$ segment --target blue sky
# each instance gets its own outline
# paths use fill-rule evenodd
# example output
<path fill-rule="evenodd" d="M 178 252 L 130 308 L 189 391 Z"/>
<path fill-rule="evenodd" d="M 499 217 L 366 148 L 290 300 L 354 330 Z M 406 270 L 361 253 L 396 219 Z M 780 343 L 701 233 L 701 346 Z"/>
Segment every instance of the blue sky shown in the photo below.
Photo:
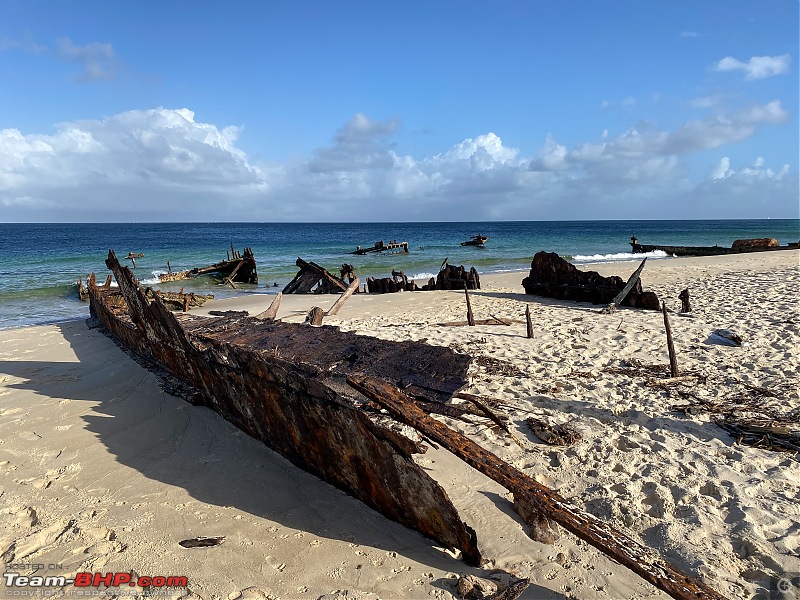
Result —
<path fill-rule="evenodd" d="M 49 2 L 5 0 L 0 11 L 0 221 L 348 221 L 592 219 L 603 218 L 798 218 L 798 4 L 795 0 L 708 2 L 613 0 L 546 2 L 525 1 L 291 2 Z"/>

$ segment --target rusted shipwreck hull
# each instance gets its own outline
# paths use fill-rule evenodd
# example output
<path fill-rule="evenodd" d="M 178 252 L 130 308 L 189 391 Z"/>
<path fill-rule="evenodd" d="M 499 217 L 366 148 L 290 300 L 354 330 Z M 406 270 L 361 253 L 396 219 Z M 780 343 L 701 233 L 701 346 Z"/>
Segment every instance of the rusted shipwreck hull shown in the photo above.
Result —
<path fill-rule="evenodd" d="M 445 404 L 464 383 L 471 358 L 448 349 L 415 342 L 393 342 L 341 332 L 337 329 L 261 320 L 253 317 L 233 315 L 210 319 L 169 311 L 157 295 L 148 298 L 129 269 L 120 265 L 112 251 L 106 263 L 115 275 L 124 302 L 110 301 L 112 292 L 97 285 L 93 275 L 89 281 L 90 311 L 95 322 L 131 351 L 167 371 L 197 391 L 190 400 L 209 407 L 298 466 L 339 487 L 391 519 L 416 530 L 448 548 L 460 549 L 466 562 L 478 566 L 481 559 L 474 531 L 462 521 L 446 493 L 411 457 L 426 450 L 409 426 L 512 491 L 517 511 L 531 528 L 546 529 L 558 523 L 677 599 L 721 600 L 715 591 L 671 566 L 632 538 L 600 521 L 444 424 L 426 416 L 425 412 L 451 413 L 460 407 Z"/>
<path fill-rule="evenodd" d="M 607 304 L 613 302 L 615 298 L 626 286 L 626 282 L 616 276 L 604 277 L 593 271 L 581 271 L 557 254 L 541 251 L 536 253 L 532 261 L 530 274 L 521 281 L 526 293 L 550 298 L 598 304 Z M 661 309 L 656 293 L 643 291 L 641 283 L 638 279 L 620 304 L 626 306 L 657 310 Z"/>
<path fill-rule="evenodd" d="M 233 285 L 233 282 L 257 284 L 258 280 L 257 269 L 254 254 L 251 248 L 247 247 L 241 252 L 236 251 L 232 243 L 231 248 L 225 260 L 205 267 L 199 267 L 183 271 L 173 271 L 168 262 L 168 272 L 159 275 L 159 280 L 163 283 L 188 279 L 199 275 L 216 274 L 222 277 L 224 282 Z"/>
<path fill-rule="evenodd" d="M 341 332 L 332 327 L 311 327 L 291 323 L 269 322 L 247 317 L 204 318 L 189 314 L 172 314 L 156 296 L 148 298 L 129 269 L 120 265 L 112 251 L 106 263 L 113 272 L 126 303 L 126 310 L 106 300 L 106 291 L 96 285 L 93 277 L 89 280 L 90 310 L 93 318 L 127 349 L 159 366 L 198 391 L 196 402 L 210 407 L 245 432 L 259 440 L 305 470 L 342 489 L 393 520 L 418 531 L 449 548 L 460 549 L 468 562 L 477 565 L 480 559 L 474 532 L 463 523 L 443 489 L 410 456 L 425 451 L 420 442 L 403 434 L 398 423 L 370 409 L 368 400 L 346 384 L 346 374 L 355 369 L 392 382 L 430 402 L 443 402 L 465 383 L 470 358 L 447 349 L 416 342 L 395 343 Z"/>
<path fill-rule="evenodd" d="M 691 246 L 649 245 L 639 244 L 636 237 L 632 235 L 630 243 L 632 253 L 647 253 L 655 251 L 662 251 L 670 255 L 680 257 L 725 255 L 793 249 L 800 249 L 800 242 L 780 246 L 777 240 L 773 238 L 740 239 L 734 241 L 730 247 L 716 245 L 711 247 Z"/>

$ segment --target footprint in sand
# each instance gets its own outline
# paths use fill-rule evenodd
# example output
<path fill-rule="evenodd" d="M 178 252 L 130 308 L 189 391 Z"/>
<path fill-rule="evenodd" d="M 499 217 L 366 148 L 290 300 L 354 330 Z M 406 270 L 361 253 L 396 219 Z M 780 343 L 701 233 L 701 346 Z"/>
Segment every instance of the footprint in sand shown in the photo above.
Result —
<path fill-rule="evenodd" d="M 280 561 L 276 558 L 268 555 L 265 560 L 268 565 L 278 571 L 281 572 L 286 568 L 286 564 Z"/>
<path fill-rule="evenodd" d="M 21 561 L 53 545 L 72 530 L 75 524 L 74 520 L 65 521 L 61 520 L 39 531 L 14 541 L 10 544 L 0 556 L 0 558 L 6 562 L 10 562 Z"/>
<path fill-rule="evenodd" d="M 26 507 L 16 513 L 15 523 L 27 529 L 29 529 L 37 525 L 39 522 L 38 513 L 31 507 Z"/>

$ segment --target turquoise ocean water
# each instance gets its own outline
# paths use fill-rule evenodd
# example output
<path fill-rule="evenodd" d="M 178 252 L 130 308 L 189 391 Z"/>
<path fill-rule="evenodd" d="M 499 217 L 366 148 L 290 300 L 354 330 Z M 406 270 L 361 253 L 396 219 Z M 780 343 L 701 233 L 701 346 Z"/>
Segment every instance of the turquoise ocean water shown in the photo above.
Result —
<path fill-rule="evenodd" d="M 129 251 L 146 255 L 137 261 L 136 276 L 145 283 L 157 283 L 156 274 L 167 271 L 167 260 L 175 271 L 210 264 L 224 259 L 232 242 L 238 250 L 249 245 L 255 253 L 260 281 L 258 286 L 239 285 L 239 291 L 220 285 L 211 276 L 159 286 L 166 289 L 213 293 L 217 298 L 240 294 L 268 294 L 277 292 L 295 275 L 297 257 L 316 262 L 335 273 L 344 261 L 353 264 L 362 281 L 368 276 L 388 276 L 393 268 L 423 280 L 435 274 L 446 257 L 450 264 L 473 266 L 481 273 L 526 271 L 534 254 L 541 249 L 556 252 L 577 264 L 614 260 L 638 260 L 629 251 L 628 238 L 635 234 L 643 244 L 729 246 L 736 238 L 775 237 L 782 245 L 800 240 L 800 219 L 784 220 L 487 222 L 483 223 L 368 223 L 300 224 L 248 223 L 28 224 L 0 224 L 0 328 L 62 321 L 88 317 L 88 304 L 78 301 L 75 282 L 93 271 L 103 281 L 108 272 L 103 262 L 109 249 L 114 249 L 121 260 Z M 377 241 L 408 241 L 409 254 L 387 254 L 349 255 L 358 246 L 369 247 Z M 478 233 L 491 236 L 485 248 L 463 247 L 459 243 Z"/>

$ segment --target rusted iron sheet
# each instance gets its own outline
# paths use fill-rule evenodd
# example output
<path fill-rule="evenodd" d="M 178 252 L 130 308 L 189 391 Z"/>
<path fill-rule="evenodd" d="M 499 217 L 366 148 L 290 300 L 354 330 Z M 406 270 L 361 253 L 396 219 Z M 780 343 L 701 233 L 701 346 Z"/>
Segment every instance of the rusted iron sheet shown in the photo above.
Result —
<path fill-rule="evenodd" d="M 348 384 L 388 410 L 392 416 L 416 429 L 431 441 L 444 447 L 471 466 L 494 480 L 513 493 L 516 507 L 525 520 L 546 518 L 554 521 L 630 569 L 658 588 L 681 600 L 725 600 L 723 596 L 699 581 L 683 573 L 629 536 L 570 503 L 557 493 L 536 481 L 463 435 L 427 415 L 399 390 L 382 380 L 364 374 L 355 374 L 348 377 Z"/>
<path fill-rule="evenodd" d="M 172 314 L 158 297 L 148 299 L 128 267 L 122 267 L 110 251 L 107 266 L 113 271 L 128 311 L 106 301 L 105 292 L 96 286 L 93 276 L 89 282 L 91 315 L 129 350 L 150 360 L 199 392 L 202 402 L 253 437 L 260 440 L 298 466 L 339 487 L 391 519 L 420 532 L 444 546 L 461 550 L 466 561 L 477 566 L 480 560 L 475 534 L 462 520 L 443 489 L 411 458 L 425 448 L 402 433 L 397 422 L 367 410 L 369 402 L 346 385 L 344 375 L 355 368 L 400 384 L 398 373 L 415 373 L 415 384 L 422 383 L 426 393 L 443 401 L 464 381 L 470 358 L 445 349 L 414 342 L 395 343 L 341 332 L 331 327 L 308 327 L 297 324 L 268 322 L 240 316 L 205 319 L 188 314 Z"/>

